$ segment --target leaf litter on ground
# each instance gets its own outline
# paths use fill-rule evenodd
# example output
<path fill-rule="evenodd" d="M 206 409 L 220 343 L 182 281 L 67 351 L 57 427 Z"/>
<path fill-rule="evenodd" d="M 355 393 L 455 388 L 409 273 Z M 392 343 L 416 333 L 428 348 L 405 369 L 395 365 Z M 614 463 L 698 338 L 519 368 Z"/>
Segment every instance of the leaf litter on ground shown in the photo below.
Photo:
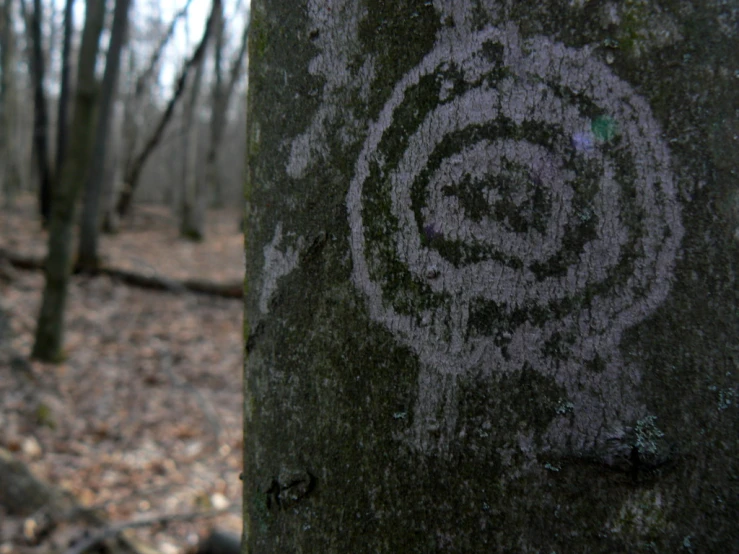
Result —
<path fill-rule="evenodd" d="M 164 552 L 175 552 L 192 545 L 212 527 L 240 533 L 242 417 L 242 302 L 185 292 L 174 293 L 134 288 L 104 276 L 73 275 L 66 309 L 65 361 L 57 366 L 30 360 L 22 372 L 0 367 L 0 445 L 28 464 L 36 476 L 73 493 L 86 506 L 98 506 L 113 523 L 156 514 L 179 513 L 231 506 L 233 510 L 213 520 L 176 523 L 158 528 L 136 529 L 135 534 Z M 197 278 L 218 281 L 240 280 L 243 275 L 243 237 L 237 230 L 238 212 L 210 212 L 207 239 L 196 245 L 178 238 L 176 226 L 164 208 L 148 207 L 116 235 L 104 237 L 100 249 L 114 266 L 135 270 L 155 271 L 173 279 Z M 25 360 L 30 354 L 44 280 L 42 272 L 16 271 L 10 280 L 0 280 L 0 302 L 11 317 L 11 352 Z M 25 198 L 15 210 L 0 213 L 0 247 L 32 256 L 44 253 L 46 238 L 33 214 L 33 201 Z M 38 548 L 14 543 L 0 528 L 0 550 L 38 552 Z"/>

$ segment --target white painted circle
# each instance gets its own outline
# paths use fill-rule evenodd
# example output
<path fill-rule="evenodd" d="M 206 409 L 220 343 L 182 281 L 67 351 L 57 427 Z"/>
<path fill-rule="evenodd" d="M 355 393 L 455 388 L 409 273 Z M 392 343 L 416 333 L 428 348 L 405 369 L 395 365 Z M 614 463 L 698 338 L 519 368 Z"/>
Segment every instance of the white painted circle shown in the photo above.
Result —
<path fill-rule="evenodd" d="M 574 333 L 579 337 L 567 356 L 588 359 L 617 343 L 623 330 L 646 318 L 666 298 L 676 253 L 683 232 L 666 148 L 646 102 L 586 50 L 569 48 L 539 36 L 522 42 L 514 27 L 488 29 L 464 39 L 444 40 L 398 82 L 371 129 L 359 155 L 347 197 L 354 282 L 366 297 L 371 318 L 385 326 L 425 362 L 443 373 L 459 374 L 482 362 L 499 371 L 516 370 L 526 360 L 541 371 L 550 371 L 541 347 L 555 335 Z M 493 306 L 505 321 L 509 345 L 519 344 L 517 356 L 503 351 L 494 331 L 472 328 L 475 311 L 479 305 Z M 414 114 L 413 94 L 437 90 L 438 100 L 423 114 Z M 601 140 L 595 132 L 596 115 L 618 126 L 618 136 Z"/>

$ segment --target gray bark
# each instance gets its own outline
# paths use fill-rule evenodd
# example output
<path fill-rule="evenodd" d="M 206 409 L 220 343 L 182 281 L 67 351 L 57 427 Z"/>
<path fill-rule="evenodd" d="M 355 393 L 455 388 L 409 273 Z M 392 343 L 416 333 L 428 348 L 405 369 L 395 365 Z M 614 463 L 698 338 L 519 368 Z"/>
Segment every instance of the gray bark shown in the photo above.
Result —
<path fill-rule="evenodd" d="M 80 233 L 78 263 L 82 269 L 94 271 L 99 267 L 98 243 L 100 202 L 102 195 L 108 139 L 108 130 L 114 102 L 122 48 L 126 37 L 130 0 L 116 0 L 110 43 L 108 49 L 97 118 L 96 138 L 86 185 Z"/>
<path fill-rule="evenodd" d="M 201 240 L 204 235 L 204 213 L 200 212 L 203 189 L 202 179 L 198 170 L 200 124 L 197 115 L 204 71 L 204 63 L 205 57 L 203 56 L 196 67 L 189 93 L 187 104 L 183 106 L 182 150 L 180 187 L 179 200 L 180 235 L 191 240 Z"/>
<path fill-rule="evenodd" d="M 63 38 L 61 66 L 61 70 L 57 122 L 57 127 L 56 131 L 57 135 L 55 169 L 57 175 L 61 175 L 65 155 L 68 132 L 69 94 L 69 82 L 71 70 L 70 61 L 72 46 L 72 39 L 74 24 L 73 20 L 74 16 L 73 11 L 74 0 L 66 0 L 64 9 Z"/>
<path fill-rule="evenodd" d="M 141 84 L 141 94 L 138 93 L 141 80 L 138 78 L 134 91 L 129 91 L 124 100 L 123 114 L 120 126 L 120 145 L 118 149 L 115 164 L 115 175 L 106 192 L 106 204 L 102 227 L 105 233 L 114 233 L 118 231 L 120 222 L 115 209 L 115 205 L 122 189 L 125 185 L 123 181 L 124 170 L 131 162 L 135 153 L 143 120 L 140 110 L 143 110 L 144 104 L 143 100 L 145 85 Z M 128 48 L 127 53 L 127 70 L 124 75 L 135 75 L 137 68 L 137 56 L 134 48 Z"/>
<path fill-rule="evenodd" d="M 29 15 L 26 5 L 25 0 L 21 0 L 20 5 L 26 23 L 27 31 L 31 44 L 29 51 L 30 63 L 34 92 L 34 131 L 33 135 L 36 170 L 39 179 L 38 198 L 39 213 L 45 226 L 48 222 L 51 211 L 52 189 L 53 178 L 49 161 L 49 150 L 48 141 L 49 127 L 46 96 L 44 91 L 45 75 L 45 63 L 42 28 L 43 12 L 41 0 L 33 0 L 33 13 Z"/>
<path fill-rule="evenodd" d="M 649 3 L 459 0 L 425 2 L 252 0 L 248 106 L 245 336 L 244 533 L 247 552 L 727 552 L 739 545 L 739 284 L 739 141 L 736 115 L 739 48 L 736 0 L 688 4 L 662 0 Z"/>
<path fill-rule="evenodd" d="M 248 24 L 244 26 L 238 51 L 232 61 L 227 82 L 224 83 L 223 74 L 223 48 L 225 25 L 221 14 L 220 25 L 217 29 L 214 48 L 214 70 L 215 74 L 212 93 L 210 141 L 205 162 L 205 179 L 207 187 L 213 190 L 214 206 L 223 207 L 223 186 L 218 164 L 219 152 L 227 124 L 227 114 L 229 103 L 237 81 L 243 69 L 248 37 Z"/>
<path fill-rule="evenodd" d="M 16 62 L 16 35 L 13 29 L 14 2 L 10 0 L 4 0 L 0 5 L 0 194 L 4 195 L 4 200 L 6 207 L 10 205 L 21 184 L 20 156 L 19 149 L 16 144 L 18 127 L 16 113 L 19 109 L 17 102 L 17 70 L 15 66 Z"/>
<path fill-rule="evenodd" d="M 105 14 L 105 3 L 98 0 L 87 0 L 85 21 L 79 55 L 77 85 L 69 148 L 60 178 L 55 188 L 48 236 L 48 253 L 45 266 L 45 283 L 41 307 L 38 318 L 32 355 L 38 359 L 51 362 L 63 361 L 64 318 L 68 285 L 73 263 L 73 232 L 76 221 L 76 207 L 80 192 L 87 178 L 95 129 L 95 116 L 98 90 L 95 74 L 95 66 Z"/>

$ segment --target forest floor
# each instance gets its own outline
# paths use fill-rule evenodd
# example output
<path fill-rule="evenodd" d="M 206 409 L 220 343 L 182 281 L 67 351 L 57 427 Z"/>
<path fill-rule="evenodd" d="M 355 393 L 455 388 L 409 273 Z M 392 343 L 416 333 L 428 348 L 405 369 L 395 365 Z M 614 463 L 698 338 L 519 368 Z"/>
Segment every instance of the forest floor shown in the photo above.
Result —
<path fill-rule="evenodd" d="M 84 506 L 99 508 L 110 521 L 118 523 L 155 515 L 223 510 L 217 517 L 135 530 L 136 535 L 164 554 L 173 554 L 190 548 L 212 527 L 241 534 L 242 405 L 242 301 L 188 292 L 157 291 L 129 286 L 109 276 L 73 275 L 66 312 L 65 361 L 55 366 L 29 359 L 44 280 L 43 272 L 20 270 L 6 263 L 0 266 L 0 306 L 10 317 L 10 342 L 0 340 L 12 353 L 12 363 L 0 363 L 0 445 L 26 464 L 36 477 L 73 493 Z M 238 210 L 209 212 L 206 240 L 197 244 L 179 239 L 176 222 L 165 207 L 139 206 L 117 235 L 101 237 L 101 250 L 110 266 L 178 280 L 192 278 L 221 282 L 239 282 L 243 275 L 243 236 L 238 228 Z M 33 198 L 21 198 L 13 210 L 0 210 L 0 250 L 43 258 L 47 234 L 40 229 Z M 0 553 L 63 551 L 82 529 L 72 528 L 34 547 L 33 530 L 2 513 L 0 506 Z"/>

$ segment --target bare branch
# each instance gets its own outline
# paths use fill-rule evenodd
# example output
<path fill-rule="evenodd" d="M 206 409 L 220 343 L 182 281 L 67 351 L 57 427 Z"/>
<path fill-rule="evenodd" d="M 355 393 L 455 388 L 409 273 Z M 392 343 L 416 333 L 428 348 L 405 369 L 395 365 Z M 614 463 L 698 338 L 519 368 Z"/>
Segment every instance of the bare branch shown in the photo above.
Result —
<path fill-rule="evenodd" d="M 180 19 L 186 15 L 192 0 L 188 0 L 183 8 L 176 13 L 165 34 L 160 41 L 153 53 L 146 69 L 139 77 L 136 82 L 134 95 L 137 99 L 142 95 L 145 85 L 151 78 L 157 65 L 163 54 L 165 47 L 173 35 L 176 25 Z"/>
<path fill-rule="evenodd" d="M 179 99 L 184 91 L 190 69 L 198 65 L 205 52 L 217 15 L 220 11 L 222 0 L 213 0 L 212 8 L 200 42 L 190 58 L 183 65 L 172 96 L 156 128 L 145 144 L 141 152 L 134 160 L 130 167 L 126 169 L 124 179 L 127 188 L 124 189 L 116 207 L 118 214 L 122 216 L 127 213 L 139 177 L 145 163 L 150 155 L 161 140 L 163 132 L 170 120 Z"/>

